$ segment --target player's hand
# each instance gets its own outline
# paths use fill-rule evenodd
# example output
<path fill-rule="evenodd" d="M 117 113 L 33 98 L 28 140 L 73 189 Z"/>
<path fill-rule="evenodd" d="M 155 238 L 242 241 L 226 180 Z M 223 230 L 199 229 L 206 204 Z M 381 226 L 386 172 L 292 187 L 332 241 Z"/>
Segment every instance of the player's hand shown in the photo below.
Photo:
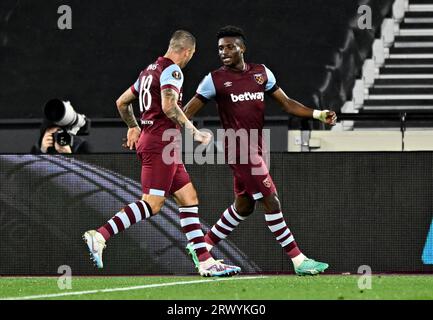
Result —
<path fill-rule="evenodd" d="M 56 127 L 52 127 L 54 128 L 49 128 L 46 130 L 44 135 L 41 141 L 41 152 L 43 153 L 47 153 L 47 149 L 54 146 L 54 139 L 53 134 L 60 128 Z"/>
<path fill-rule="evenodd" d="M 325 110 L 321 111 L 315 110 L 314 113 L 313 117 L 318 120 L 322 122 L 332 126 L 336 125 L 337 117 L 335 112 L 333 111 Z"/>
<path fill-rule="evenodd" d="M 130 128 L 128 129 L 127 136 L 126 147 L 130 149 L 130 150 L 134 150 L 136 149 L 136 145 L 138 142 L 140 136 L 141 130 L 137 125 L 136 127 Z"/>
<path fill-rule="evenodd" d="M 337 116 L 335 112 L 333 111 L 326 111 L 326 114 L 325 123 L 332 126 L 335 126 L 337 121 Z"/>
<path fill-rule="evenodd" d="M 206 131 L 201 131 L 197 130 L 194 135 L 194 140 L 199 142 L 204 145 L 208 145 L 212 140 L 213 137 L 211 133 Z"/>

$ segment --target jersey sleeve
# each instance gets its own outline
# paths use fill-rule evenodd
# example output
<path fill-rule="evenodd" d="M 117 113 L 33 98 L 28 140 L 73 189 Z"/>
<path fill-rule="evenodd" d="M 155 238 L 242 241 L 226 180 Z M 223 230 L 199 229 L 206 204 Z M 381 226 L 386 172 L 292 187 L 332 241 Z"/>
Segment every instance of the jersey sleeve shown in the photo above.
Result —
<path fill-rule="evenodd" d="M 160 82 L 161 90 L 163 90 L 169 88 L 173 89 L 178 93 L 180 93 L 183 83 L 183 74 L 179 66 L 175 64 L 172 64 L 164 70 L 161 74 L 160 78 Z"/>
<path fill-rule="evenodd" d="M 206 76 L 205 76 L 201 83 L 200 83 L 196 92 L 196 95 L 199 99 L 204 100 L 209 100 L 213 99 L 216 95 L 216 91 L 212 76 L 210 73 Z"/>
<path fill-rule="evenodd" d="M 265 87 L 265 91 L 268 93 L 271 93 L 275 91 L 279 88 L 276 82 L 276 79 L 272 71 L 267 68 L 267 67 L 263 65 L 265 69 L 267 77 L 267 79 L 268 79 Z"/>
<path fill-rule="evenodd" d="M 141 72 L 137 80 L 136 81 L 130 88 L 133 94 L 137 97 L 139 96 L 140 80 Z"/>

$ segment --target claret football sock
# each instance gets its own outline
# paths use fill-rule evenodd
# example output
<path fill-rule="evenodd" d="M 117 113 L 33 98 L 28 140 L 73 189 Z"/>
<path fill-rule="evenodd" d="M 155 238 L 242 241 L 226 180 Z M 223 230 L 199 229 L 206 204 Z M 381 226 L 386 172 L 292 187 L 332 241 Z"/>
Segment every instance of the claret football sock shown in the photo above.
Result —
<path fill-rule="evenodd" d="M 201 228 L 198 211 L 198 206 L 184 206 L 179 208 L 179 213 L 182 230 L 186 236 L 189 243 L 192 243 L 193 249 L 194 249 L 199 261 L 202 262 L 212 258 L 206 247 L 206 245 L 203 232 Z"/>
<path fill-rule="evenodd" d="M 247 218 L 239 215 L 232 204 L 228 209 L 225 210 L 221 217 L 217 222 L 207 233 L 205 237 L 205 240 L 209 251 L 222 240 L 226 238 L 240 223 Z"/>
<path fill-rule="evenodd" d="M 120 211 L 103 226 L 96 230 L 103 236 L 106 241 L 112 236 L 116 234 L 127 229 L 132 225 L 142 220 L 150 218 L 153 214 L 150 205 L 146 201 L 142 200 L 137 202 L 129 204 Z"/>
<path fill-rule="evenodd" d="M 266 213 L 265 216 L 266 221 L 269 228 L 273 233 L 277 240 L 283 248 L 287 255 L 292 259 L 297 258 L 301 253 L 295 241 L 294 237 L 287 226 L 281 211 L 275 211 L 277 212 Z"/>

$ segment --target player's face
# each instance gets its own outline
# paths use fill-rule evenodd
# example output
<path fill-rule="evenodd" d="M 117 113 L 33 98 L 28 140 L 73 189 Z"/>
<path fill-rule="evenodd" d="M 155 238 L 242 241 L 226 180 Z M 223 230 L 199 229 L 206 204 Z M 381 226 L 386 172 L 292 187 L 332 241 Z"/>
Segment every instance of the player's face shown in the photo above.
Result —
<path fill-rule="evenodd" d="M 219 40 L 218 45 L 218 49 L 219 55 L 221 60 L 225 66 L 234 67 L 238 66 L 239 64 L 243 63 L 243 53 L 245 52 L 245 48 L 242 42 L 239 38 L 233 37 L 225 37 L 220 39 Z"/>

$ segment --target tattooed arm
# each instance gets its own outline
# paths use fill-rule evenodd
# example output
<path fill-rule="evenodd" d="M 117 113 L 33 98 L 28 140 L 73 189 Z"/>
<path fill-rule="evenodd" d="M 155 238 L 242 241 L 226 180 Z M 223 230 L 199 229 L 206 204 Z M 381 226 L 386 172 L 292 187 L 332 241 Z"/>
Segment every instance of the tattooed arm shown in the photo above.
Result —
<path fill-rule="evenodd" d="M 128 127 L 127 140 L 126 146 L 131 150 L 135 149 L 136 143 L 138 142 L 141 130 L 138 124 L 134 114 L 133 109 L 131 102 L 135 100 L 136 96 L 132 93 L 131 89 L 127 89 L 116 102 L 117 107 L 119 112 L 122 119 Z"/>
<path fill-rule="evenodd" d="M 196 128 L 186 116 L 185 114 L 177 104 L 179 96 L 177 92 L 170 88 L 168 88 L 161 91 L 162 103 L 162 109 L 166 116 L 174 122 L 182 127 L 185 127 L 193 136 L 196 140 L 204 144 L 208 144 L 210 142 L 211 136 L 209 133 L 200 131 Z"/>

